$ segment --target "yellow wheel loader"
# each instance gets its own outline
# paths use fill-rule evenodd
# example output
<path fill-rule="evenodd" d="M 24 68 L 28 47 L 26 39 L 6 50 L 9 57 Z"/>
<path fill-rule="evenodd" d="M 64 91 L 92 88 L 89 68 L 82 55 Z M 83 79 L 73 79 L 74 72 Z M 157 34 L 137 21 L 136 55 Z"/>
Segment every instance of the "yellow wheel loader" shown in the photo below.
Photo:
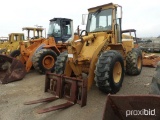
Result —
<path fill-rule="evenodd" d="M 8 41 L 3 43 L 0 47 L 1 50 L 0 53 L 3 54 L 9 55 L 12 51 L 19 49 L 19 42 L 24 40 L 24 33 L 11 33 L 8 35 L 9 37 Z"/>
<path fill-rule="evenodd" d="M 23 64 L 25 67 L 26 68 L 22 71 L 29 72 L 32 66 L 40 73 L 43 74 L 47 71 L 54 71 L 55 62 L 57 58 L 57 57 L 62 51 L 66 50 L 66 46 L 67 42 L 72 40 L 74 39 L 78 39 L 78 35 L 74 35 L 73 30 L 73 24 L 71 19 L 63 18 L 54 18 L 50 20 L 50 21 L 48 33 L 48 37 L 46 38 L 42 37 L 41 30 L 43 30 L 39 28 L 35 29 L 41 33 L 38 34 L 37 32 L 37 36 L 35 33 L 33 38 L 30 38 L 29 34 L 30 30 L 34 31 L 35 30 L 29 27 L 24 27 L 23 30 L 27 30 L 28 32 L 28 36 L 30 45 L 28 46 L 26 46 L 26 42 L 22 41 L 21 43 L 20 41 L 20 50 L 16 50 L 14 51 L 10 54 L 13 58 L 15 61 L 14 57 L 18 57 L 20 59 L 16 60 L 19 61 L 20 60 L 19 64 Z M 10 74 L 7 74 L 8 76 L 4 75 L 2 75 L 7 77 L 4 77 L 0 78 L 0 81 L 5 81 L 9 75 Z M 8 60 L 5 62 L 9 62 L 11 66 L 14 64 L 12 60 Z M 3 60 L 2 63 L 0 63 L 0 68 L 2 68 L 4 64 L 5 65 L 6 65 Z M 3 69 L 0 69 L 0 74 L 2 73 L 4 74 L 5 73 Z M 3 55 L 0 55 L 0 59 L 4 57 Z M 14 71 L 14 69 L 12 69 L 12 71 L 10 73 Z M 19 76 L 21 76 L 21 75 L 19 72 Z M 7 82 L 3 82 L 1 83 L 5 83 Z M 7 58 L 10 59 L 10 57 Z"/>
<path fill-rule="evenodd" d="M 42 33 L 44 29 L 43 28 L 31 27 L 24 27 L 22 28 L 23 32 L 25 30 L 27 33 L 26 39 L 23 33 L 23 36 L 11 36 L 11 39 L 15 39 L 14 41 L 7 45 L 7 55 L 10 55 L 12 57 L 16 57 L 20 55 L 20 42 L 23 42 L 25 46 L 26 47 L 27 47 L 31 44 L 30 41 L 31 40 L 35 39 L 42 38 Z M 31 36 L 32 33 L 32 38 Z"/>
<path fill-rule="evenodd" d="M 27 35 L 27 40 L 25 40 L 25 38 L 24 33 L 11 33 L 9 34 L 9 38 L 5 43 L 4 41 L 1 45 L 0 43 L 0 53 L 2 54 L 11 55 L 9 56 L 14 57 L 20 55 L 20 49 L 19 51 L 20 47 L 19 42 L 23 42 L 22 41 L 24 42 L 26 46 L 29 46 L 29 41 L 26 41 L 30 38 L 32 39 L 38 38 L 42 37 L 42 34 L 43 28 L 26 27 L 25 27 L 23 28 L 22 29 L 22 30 L 26 30 L 28 34 Z M 30 35 L 30 31 L 33 31 L 33 37 L 31 38 Z"/>
<path fill-rule="evenodd" d="M 44 109 L 38 111 L 38 113 L 42 113 L 60 109 L 69 107 L 77 103 L 81 105 L 81 106 L 85 106 L 87 101 L 87 90 L 89 90 L 94 82 L 94 80 L 96 85 L 102 92 L 109 93 L 117 93 L 120 89 L 122 85 L 125 73 L 132 75 L 138 75 L 141 73 L 142 65 L 142 54 L 140 48 L 134 48 L 134 40 L 132 36 L 125 35 L 125 33 L 135 32 L 135 30 L 128 30 L 122 31 L 121 27 L 122 15 L 122 7 L 119 5 L 111 3 L 99 6 L 88 9 L 89 14 L 88 15 L 88 19 L 86 29 L 82 31 L 80 35 L 80 39 L 73 41 L 67 46 L 67 50 L 59 55 L 55 64 L 55 73 L 46 73 L 45 91 L 54 94 L 54 96 L 50 98 L 42 99 L 25 103 L 26 104 L 33 104 L 46 101 L 52 101 L 59 98 L 66 98 L 67 102 L 63 104 Z M 83 76 L 86 74 L 87 78 Z M 85 35 L 81 35 L 84 33 L 85 31 Z"/>

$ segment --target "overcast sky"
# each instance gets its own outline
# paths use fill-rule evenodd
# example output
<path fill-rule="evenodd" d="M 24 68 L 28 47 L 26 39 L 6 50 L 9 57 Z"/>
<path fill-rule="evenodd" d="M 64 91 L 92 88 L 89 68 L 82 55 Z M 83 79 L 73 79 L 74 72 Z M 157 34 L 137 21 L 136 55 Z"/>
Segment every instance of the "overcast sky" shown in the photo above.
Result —
<path fill-rule="evenodd" d="M 137 31 L 137 37 L 156 37 L 160 35 L 160 1 L 156 0 L 103 0 L 3 0 L 3 3 L 1 0 L 0 9 L 0 36 L 8 36 L 9 33 L 16 32 L 23 32 L 21 27 L 34 27 L 34 25 L 37 25 L 42 26 L 48 30 L 49 20 L 55 17 L 64 17 L 73 19 L 74 25 L 74 31 L 78 25 L 81 25 L 82 18 L 82 14 L 84 14 L 88 13 L 88 8 L 89 8 L 112 2 L 121 5 L 123 10 L 122 27 L 122 29 L 136 29 Z"/>

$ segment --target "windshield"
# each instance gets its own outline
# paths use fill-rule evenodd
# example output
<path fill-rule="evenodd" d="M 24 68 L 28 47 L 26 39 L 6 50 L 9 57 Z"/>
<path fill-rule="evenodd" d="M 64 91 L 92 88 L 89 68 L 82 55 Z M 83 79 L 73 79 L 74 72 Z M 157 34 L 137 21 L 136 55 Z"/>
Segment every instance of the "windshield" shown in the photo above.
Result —
<path fill-rule="evenodd" d="M 89 13 L 88 17 L 87 32 L 93 32 L 102 31 L 111 30 L 112 26 L 111 28 L 112 22 L 112 9 L 108 9 L 106 10 L 99 10 L 93 13 Z"/>
<path fill-rule="evenodd" d="M 61 33 L 60 22 L 59 20 L 55 21 L 51 21 L 49 25 L 48 33 L 49 35 L 53 35 L 55 37 L 61 37 Z"/>

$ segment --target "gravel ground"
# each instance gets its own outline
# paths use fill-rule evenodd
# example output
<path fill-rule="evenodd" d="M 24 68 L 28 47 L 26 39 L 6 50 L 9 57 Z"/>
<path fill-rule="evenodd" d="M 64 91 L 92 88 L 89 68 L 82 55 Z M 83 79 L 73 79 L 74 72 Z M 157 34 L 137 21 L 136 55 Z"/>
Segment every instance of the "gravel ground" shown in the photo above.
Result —
<path fill-rule="evenodd" d="M 34 105 L 23 105 L 24 102 L 41 98 L 49 97 L 53 95 L 48 93 L 44 93 L 44 85 L 45 75 L 39 75 L 36 71 L 32 71 L 26 75 L 24 79 L 20 81 L 14 82 L 4 85 L 0 85 L 0 120 L 54 120 L 100 120 L 102 119 L 106 98 L 106 94 L 100 92 L 94 84 L 90 91 L 88 93 L 87 104 L 86 106 L 81 108 L 78 104 L 77 104 L 72 107 L 65 109 L 47 113 L 41 114 L 37 114 L 36 112 L 38 109 L 47 107 L 52 105 L 56 105 L 65 102 L 63 99 L 55 101 L 56 102 L 38 104 Z M 141 75 L 137 76 L 129 76 L 125 75 L 125 76 L 121 90 L 116 94 L 126 94 L 124 95 L 131 94 L 147 94 L 149 93 L 150 85 L 152 78 L 155 73 L 155 68 L 143 67 Z"/>

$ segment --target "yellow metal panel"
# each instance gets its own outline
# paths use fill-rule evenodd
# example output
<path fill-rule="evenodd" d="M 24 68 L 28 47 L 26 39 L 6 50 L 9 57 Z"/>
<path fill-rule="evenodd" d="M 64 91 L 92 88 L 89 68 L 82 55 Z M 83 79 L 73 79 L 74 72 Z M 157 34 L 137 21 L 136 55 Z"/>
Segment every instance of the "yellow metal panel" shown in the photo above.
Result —
<path fill-rule="evenodd" d="M 126 51 L 127 54 L 127 52 L 132 50 L 133 47 L 134 49 L 134 44 L 133 39 L 128 39 L 124 40 L 123 38 L 122 42 L 123 46 Z"/>
<path fill-rule="evenodd" d="M 99 6 L 91 8 L 88 9 L 89 12 L 96 12 L 98 10 L 96 9 L 102 8 L 102 10 L 111 8 L 111 9 L 115 8 L 116 5 L 112 3 L 108 3 L 110 4 L 106 4 Z"/>
<path fill-rule="evenodd" d="M 96 38 L 95 38 L 92 40 L 88 40 L 88 44 L 86 41 L 85 44 L 83 46 L 81 51 L 79 55 L 80 59 L 79 57 L 78 61 L 85 60 L 90 60 L 92 57 L 94 53 L 101 43 L 102 44 L 106 40 L 108 35 L 104 32 L 99 32 L 101 33 L 96 33 Z"/>

